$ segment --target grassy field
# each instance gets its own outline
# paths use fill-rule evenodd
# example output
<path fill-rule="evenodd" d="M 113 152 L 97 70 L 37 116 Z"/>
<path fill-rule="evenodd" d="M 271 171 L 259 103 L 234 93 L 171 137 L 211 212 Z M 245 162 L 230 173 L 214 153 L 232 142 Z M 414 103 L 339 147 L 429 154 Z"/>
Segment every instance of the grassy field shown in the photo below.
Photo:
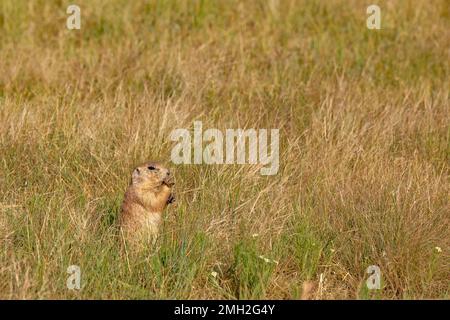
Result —
<path fill-rule="evenodd" d="M 381 8 L 382 30 L 366 29 L 366 8 L 375 1 L 358 0 L 152 1 L 90 1 L 1 0 L 0 11 L 0 298 L 9 299 L 192 299 L 300 299 L 305 280 L 316 284 L 312 293 L 314 299 L 396 299 L 449 298 L 450 190 L 450 105 L 449 101 L 450 9 L 448 1 L 376 1 Z M 280 128 L 280 168 L 276 176 L 261 176 L 256 165 L 175 165 L 170 162 L 170 132 L 176 128 L 192 128 L 193 121 L 202 120 L 204 128 Z M 152 159 L 164 161 L 174 170 L 178 203 L 168 208 L 159 240 L 143 257 L 121 255 L 116 222 L 122 199 L 134 165 Z M 74 2 L 81 7 L 81 30 L 66 29 L 66 7 Z M 66 288 L 67 266 L 80 265 L 82 289 L 73 291 Z M 381 268 L 381 290 L 366 289 L 366 269 L 372 264 Z"/>

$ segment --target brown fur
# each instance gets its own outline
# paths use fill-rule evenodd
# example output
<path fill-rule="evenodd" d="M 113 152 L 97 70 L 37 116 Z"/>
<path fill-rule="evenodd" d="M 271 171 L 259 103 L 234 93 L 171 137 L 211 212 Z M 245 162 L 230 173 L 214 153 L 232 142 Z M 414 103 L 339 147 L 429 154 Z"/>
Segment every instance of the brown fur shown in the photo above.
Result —
<path fill-rule="evenodd" d="M 305 281 L 302 286 L 302 289 L 301 300 L 313 300 L 315 296 L 317 288 L 317 283 L 313 281 Z"/>
<path fill-rule="evenodd" d="M 122 206 L 120 218 L 120 228 L 126 242 L 139 243 L 146 240 L 155 240 L 162 220 L 162 214 L 167 205 L 174 200 L 172 191 L 173 179 L 169 170 L 158 163 L 152 162 L 147 162 L 135 168 L 132 174 L 131 182 L 126 192 Z"/>

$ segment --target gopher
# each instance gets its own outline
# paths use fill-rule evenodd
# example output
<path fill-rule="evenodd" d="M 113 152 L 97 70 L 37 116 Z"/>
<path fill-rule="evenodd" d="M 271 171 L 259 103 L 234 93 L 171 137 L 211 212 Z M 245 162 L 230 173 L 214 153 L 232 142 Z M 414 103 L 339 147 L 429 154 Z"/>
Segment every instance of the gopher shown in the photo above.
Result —
<path fill-rule="evenodd" d="M 121 214 L 119 220 L 121 232 L 126 242 L 130 242 L 134 244 L 147 240 L 153 242 L 156 238 L 162 219 L 162 214 L 167 205 L 175 201 L 172 189 L 174 182 L 173 176 L 169 170 L 160 164 L 155 162 L 147 162 L 135 168 L 132 173 L 131 182 L 125 194 L 121 210 Z"/>

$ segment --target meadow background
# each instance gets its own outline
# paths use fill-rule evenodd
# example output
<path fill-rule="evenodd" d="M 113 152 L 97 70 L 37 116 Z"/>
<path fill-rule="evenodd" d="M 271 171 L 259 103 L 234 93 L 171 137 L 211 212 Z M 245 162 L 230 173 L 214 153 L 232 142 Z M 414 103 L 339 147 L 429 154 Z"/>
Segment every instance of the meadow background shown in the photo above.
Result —
<path fill-rule="evenodd" d="M 178 298 L 255 299 L 300 299 L 305 280 L 315 284 L 312 299 L 396 299 L 449 298 L 450 186 L 449 180 L 450 136 L 449 79 L 450 43 L 450 6 L 448 1 L 283 0 L 227 1 L 177 1 L 79 0 L 75 1 L 1 0 L 0 13 L 0 299 L 167 299 Z M 202 120 L 204 128 L 280 128 L 280 170 L 276 176 L 260 176 L 258 166 L 171 165 L 169 132 L 175 128 L 191 128 L 194 120 Z M 163 230 L 155 247 L 139 258 L 120 254 L 116 221 L 133 166 L 150 158 L 167 162 L 176 176 L 177 203 L 166 210 Z M 375 2 L 381 7 L 382 30 L 366 29 L 366 7 Z M 382 290 L 366 290 L 366 267 L 378 264 L 382 273 Z M 66 30 L 67 6 L 74 3 L 81 7 L 81 30 Z M 66 287 L 68 265 L 81 266 L 82 290 L 70 291 Z"/>

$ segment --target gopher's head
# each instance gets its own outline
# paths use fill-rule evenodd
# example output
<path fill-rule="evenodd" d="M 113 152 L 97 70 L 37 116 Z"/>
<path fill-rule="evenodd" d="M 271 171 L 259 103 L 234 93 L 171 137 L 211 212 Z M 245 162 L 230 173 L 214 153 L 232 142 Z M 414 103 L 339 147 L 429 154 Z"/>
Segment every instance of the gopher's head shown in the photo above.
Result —
<path fill-rule="evenodd" d="M 174 185 L 173 177 L 172 176 L 170 170 L 166 168 L 160 164 L 155 162 L 147 162 L 135 168 L 132 174 L 132 183 L 133 185 L 142 189 L 152 190 L 156 190 L 163 186 L 170 188 Z"/>

